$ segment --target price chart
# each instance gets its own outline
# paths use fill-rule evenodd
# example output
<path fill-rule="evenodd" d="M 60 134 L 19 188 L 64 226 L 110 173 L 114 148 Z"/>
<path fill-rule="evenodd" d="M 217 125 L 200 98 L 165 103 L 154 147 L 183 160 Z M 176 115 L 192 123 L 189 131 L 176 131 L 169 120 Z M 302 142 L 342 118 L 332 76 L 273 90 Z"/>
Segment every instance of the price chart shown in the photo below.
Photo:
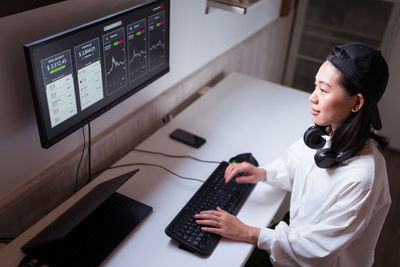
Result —
<path fill-rule="evenodd" d="M 107 34 L 103 35 L 104 56 L 105 72 L 107 93 L 109 95 L 126 85 L 126 69 L 125 46 L 125 41 L 124 28 L 120 28 L 116 30 Z"/>
<path fill-rule="evenodd" d="M 129 70 L 129 76 L 131 82 L 143 75 L 147 73 L 147 60 L 146 37 L 146 19 L 141 19 L 143 20 L 138 21 L 127 26 L 128 46 Z"/>
<path fill-rule="evenodd" d="M 165 37 L 165 11 L 161 12 L 148 17 L 149 33 L 149 66 L 151 70 L 162 64 L 166 61 Z"/>

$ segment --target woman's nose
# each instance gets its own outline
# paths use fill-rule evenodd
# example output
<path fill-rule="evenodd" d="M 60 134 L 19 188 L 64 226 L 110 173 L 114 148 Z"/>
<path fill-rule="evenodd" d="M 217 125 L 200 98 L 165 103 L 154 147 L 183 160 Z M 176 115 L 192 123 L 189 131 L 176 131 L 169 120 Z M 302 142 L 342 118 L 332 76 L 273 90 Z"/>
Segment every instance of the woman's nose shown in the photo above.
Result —
<path fill-rule="evenodd" d="M 315 89 L 311 95 L 310 94 L 309 100 L 311 103 L 316 104 L 317 99 L 316 96 L 316 91 Z"/>

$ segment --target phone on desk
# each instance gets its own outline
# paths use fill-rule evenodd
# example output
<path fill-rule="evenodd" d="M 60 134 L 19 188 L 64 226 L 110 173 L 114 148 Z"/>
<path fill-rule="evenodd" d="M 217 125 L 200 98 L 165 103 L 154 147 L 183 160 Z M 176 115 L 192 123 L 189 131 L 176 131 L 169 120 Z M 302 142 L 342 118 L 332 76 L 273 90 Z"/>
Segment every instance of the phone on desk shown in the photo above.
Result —
<path fill-rule="evenodd" d="M 193 147 L 196 148 L 198 148 L 202 146 L 206 141 L 205 139 L 194 134 L 188 132 L 181 129 L 177 129 L 169 135 L 173 139 Z"/>

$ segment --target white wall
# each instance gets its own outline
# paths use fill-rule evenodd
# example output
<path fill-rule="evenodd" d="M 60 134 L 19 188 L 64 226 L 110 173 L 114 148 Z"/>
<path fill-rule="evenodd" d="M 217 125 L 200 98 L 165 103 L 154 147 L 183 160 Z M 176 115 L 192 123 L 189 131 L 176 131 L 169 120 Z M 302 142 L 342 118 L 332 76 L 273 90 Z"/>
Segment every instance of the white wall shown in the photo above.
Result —
<path fill-rule="evenodd" d="M 387 88 L 384 95 L 379 103 L 379 108 L 383 127 L 382 128 L 382 134 L 390 138 L 390 142 L 389 146 L 396 149 L 400 150 L 400 80 L 400 28 L 397 28 L 397 33 L 396 31 L 393 37 L 394 42 L 391 51 L 389 52 L 387 60 L 389 68 L 389 79 Z"/>
<path fill-rule="evenodd" d="M 24 44 L 100 17 L 130 6 L 133 1 L 125 0 L 70 0 L 61 3 L 5 17 L 0 18 L 0 35 L 2 39 L 0 46 L 0 163 L 0 197 L 28 179 L 40 173 L 74 149 L 82 143 L 82 135 L 80 130 L 48 149 L 41 149 L 31 96 L 25 61 L 22 48 Z M 250 9 L 247 15 L 243 16 L 211 8 L 209 15 L 205 15 L 205 0 L 171 0 L 170 43 L 170 72 L 166 75 L 95 120 L 92 124 L 93 135 L 99 133 L 123 117 L 197 70 L 202 66 L 248 37 L 278 17 L 281 0 L 262 0 Z"/>

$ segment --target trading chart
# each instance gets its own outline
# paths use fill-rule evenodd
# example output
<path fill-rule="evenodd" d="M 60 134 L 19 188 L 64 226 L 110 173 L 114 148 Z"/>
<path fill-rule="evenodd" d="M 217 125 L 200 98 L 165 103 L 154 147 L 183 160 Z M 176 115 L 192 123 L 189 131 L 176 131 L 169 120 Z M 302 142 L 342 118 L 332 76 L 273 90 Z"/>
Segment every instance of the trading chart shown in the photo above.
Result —
<path fill-rule="evenodd" d="M 165 11 L 161 12 L 151 16 L 150 15 L 148 19 L 149 31 L 149 66 L 151 70 L 164 63 L 166 59 L 165 35 L 165 34 Z"/>
<path fill-rule="evenodd" d="M 126 77 L 126 66 L 124 36 L 124 28 L 120 28 L 110 33 L 103 35 L 104 57 L 105 70 L 106 84 L 107 94 L 109 95 L 126 85 L 127 82 Z"/>
<path fill-rule="evenodd" d="M 146 19 L 141 19 L 143 20 L 138 21 L 127 26 L 128 46 L 129 70 L 129 78 L 131 82 L 143 75 L 147 73 L 147 60 L 146 37 Z"/>

